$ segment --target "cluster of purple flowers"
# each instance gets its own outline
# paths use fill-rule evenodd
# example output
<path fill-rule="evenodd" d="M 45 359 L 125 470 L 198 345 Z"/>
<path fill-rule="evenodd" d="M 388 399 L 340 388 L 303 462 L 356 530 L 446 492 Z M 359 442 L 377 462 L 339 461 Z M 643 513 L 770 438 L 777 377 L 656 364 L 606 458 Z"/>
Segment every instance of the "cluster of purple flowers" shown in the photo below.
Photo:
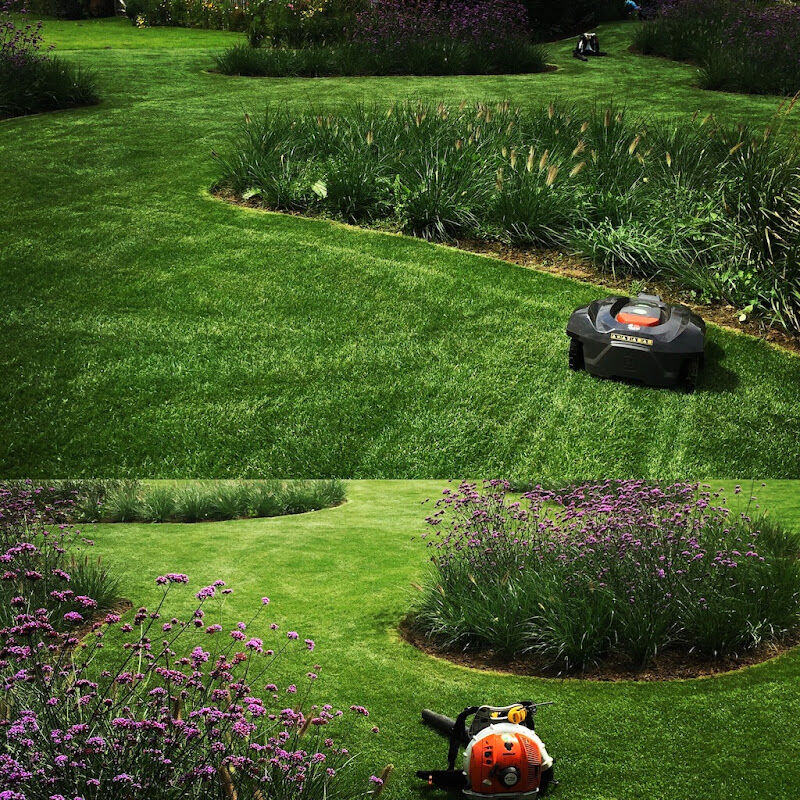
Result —
<path fill-rule="evenodd" d="M 354 35 L 357 40 L 367 43 L 376 49 L 405 47 L 412 41 L 435 41 L 443 39 L 494 49 L 530 39 L 530 27 L 525 4 L 516 0 L 398 0 L 371 0 L 369 7 L 358 15 Z"/>
<path fill-rule="evenodd" d="M 16 0 L 0 0 L 0 64 L 4 63 L 19 66 L 42 58 L 41 48 L 42 44 L 42 22 L 38 21 L 31 23 L 25 22 L 21 24 L 12 16 L 12 12 L 23 15 L 27 14 L 27 7 Z"/>
<path fill-rule="evenodd" d="M 635 595 L 645 570 L 661 579 L 695 574 L 700 570 L 737 567 L 739 558 L 765 559 L 757 553 L 759 530 L 753 526 L 744 528 L 729 521 L 730 510 L 723 504 L 720 493 L 692 483 L 678 483 L 664 487 L 640 481 L 611 482 L 578 485 L 560 493 L 540 487 L 524 495 L 522 499 L 507 503 L 505 484 L 495 481 L 489 484 L 493 491 L 483 492 L 474 484 L 462 483 L 456 491 L 446 490 L 436 512 L 426 520 L 439 534 L 428 543 L 439 551 L 433 558 L 440 565 L 463 558 L 476 568 L 498 569 L 512 566 L 519 571 L 550 557 L 569 566 L 574 578 L 583 573 L 595 576 L 600 587 L 605 585 L 603 578 L 622 564 L 636 568 L 630 588 Z M 451 525 L 441 534 L 441 525 L 446 516 Z"/>
<path fill-rule="evenodd" d="M 50 525 L 51 515 L 36 508 L 33 488 L 0 491 L 0 559 L 3 571 L 0 596 L 0 678 L 3 712 L 0 724 L 0 794 L 1 800 L 98 800 L 116 792 L 149 798 L 282 797 L 356 796 L 341 785 L 341 775 L 353 757 L 327 733 L 328 725 L 344 714 L 329 704 L 308 704 L 308 693 L 293 683 L 281 687 L 270 677 L 278 659 L 297 643 L 299 655 L 314 650 L 315 642 L 293 631 L 277 636 L 273 648 L 249 632 L 269 601 L 264 597 L 252 619 L 235 623 L 226 634 L 222 624 L 205 624 L 206 606 L 230 591 L 220 579 L 196 592 L 197 606 L 187 618 L 164 618 L 168 593 L 190 580 L 183 573 L 168 573 L 154 579 L 163 592 L 156 608 L 140 607 L 128 622 L 113 611 L 102 612 L 93 598 L 70 589 L 72 578 L 67 571 L 49 566 L 48 550 L 66 552 L 72 533 L 67 524 Z M 316 663 L 306 675 L 308 690 L 321 669 Z M 355 715 L 367 712 L 357 705 Z"/>
<path fill-rule="evenodd" d="M 800 623 L 800 575 L 794 558 L 787 560 L 778 545 L 782 533 L 764 520 L 755 521 L 746 513 L 733 515 L 718 491 L 693 483 L 661 485 L 638 481 L 611 481 L 576 485 L 559 492 L 539 487 L 515 500 L 509 496 L 507 483 L 493 480 L 482 488 L 468 482 L 446 491 L 427 521 L 433 532 L 424 535 L 432 552 L 435 583 L 425 602 L 443 615 L 466 594 L 518 598 L 515 602 L 491 606 L 492 613 L 506 616 L 485 625 L 476 617 L 474 630 L 482 629 L 483 645 L 492 646 L 492 632 L 505 626 L 526 632 L 520 639 L 527 651 L 569 654 L 573 666 L 588 654 L 593 658 L 618 646 L 638 662 L 645 662 L 666 646 L 678 644 L 716 654 L 756 645 L 767 632 L 783 633 Z M 785 603 L 773 602 L 785 589 Z"/>

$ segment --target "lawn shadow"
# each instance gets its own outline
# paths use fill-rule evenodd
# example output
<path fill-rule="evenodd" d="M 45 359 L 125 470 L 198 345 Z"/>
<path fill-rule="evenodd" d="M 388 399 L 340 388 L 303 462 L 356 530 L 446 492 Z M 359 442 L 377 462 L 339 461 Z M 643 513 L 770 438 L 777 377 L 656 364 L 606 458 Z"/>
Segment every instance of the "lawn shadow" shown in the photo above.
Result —
<path fill-rule="evenodd" d="M 727 367 L 722 363 L 726 354 L 724 349 L 715 341 L 711 340 L 706 343 L 704 367 L 701 372 L 696 390 L 698 393 L 721 394 L 735 391 L 740 382 L 738 374 Z"/>

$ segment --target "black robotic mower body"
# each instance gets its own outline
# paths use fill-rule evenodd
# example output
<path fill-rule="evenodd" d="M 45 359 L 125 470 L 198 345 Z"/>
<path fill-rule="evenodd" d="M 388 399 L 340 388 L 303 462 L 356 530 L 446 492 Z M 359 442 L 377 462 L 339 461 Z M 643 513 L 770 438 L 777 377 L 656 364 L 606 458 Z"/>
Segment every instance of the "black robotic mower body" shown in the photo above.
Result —
<path fill-rule="evenodd" d="M 666 304 L 659 296 L 640 293 L 636 298 L 612 296 L 574 310 L 566 330 L 570 340 L 569 365 L 572 370 L 586 369 L 589 373 L 600 377 L 625 379 L 659 387 L 682 386 L 689 391 L 694 390 L 703 361 L 705 345 L 705 322 L 686 306 Z"/>

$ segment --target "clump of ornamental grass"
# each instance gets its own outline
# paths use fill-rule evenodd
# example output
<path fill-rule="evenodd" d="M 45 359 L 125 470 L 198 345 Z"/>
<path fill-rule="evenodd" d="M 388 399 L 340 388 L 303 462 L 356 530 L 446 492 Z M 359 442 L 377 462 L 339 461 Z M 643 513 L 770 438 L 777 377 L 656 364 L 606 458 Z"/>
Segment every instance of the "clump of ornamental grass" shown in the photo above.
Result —
<path fill-rule="evenodd" d="M 96 609 L 110 609 L 119 598 L 119 579 L 99 558 L 90 557 L 89 552 L 93 543 L 67 522 L 73 518 L 75 500 L 24 483 L 0 485 L 0 560 L 2 567 L 0 578 L 0 625 L 9 624 L 14 614 L 15 600 L 21 597 L 34 609 L 47 607 L 55 599 L 62 609 L 62 616 L 51 623 L 59 630 L 66 626 L 64 614 L 83 612 L 85 608 Z M 43 501 L 42 494 L 50 497 L 50 502 Z"/>
<path fill-rule="evenodd" d="M 166 800 L 180 797 L 201 800 L 247 797 L 275 800 L 304 797 L 353 799 L 370 795 L 381 778 L 359 781 L 352 773 L 353 754 L 333 740 L 330 728 L 344 712 L 311 700 L 309 692 L 320 671 L 319 665 L 310 666 L 303 681 L 286 682 L 276 677 L 278 663 L 291 647 L 307 654 L 315 649 L 314 641 L 291 631 L 280 635 L 277 624 L 261 624 L 258 613 L 270 602 L 266 597 L 252 619 L 224 627 L 206 620 L 206 606 L 231 592 L 220 579 L 196 592 L 196 609 L 186 619 L 166 616 L 167 598 L 173 586 L 188 583 L 186 575 L 171 573 L 155 579 L 165 589 L 155 609 L 139 608 L 128 622 L 113 612 L 96 618 L 91 598 L 85 598 L 80 612 L 66 609 L 56 593 L 44 607 L 30 600 L 26 591 L 10 600 L 12 619 L 0 629 L 0 679 L 3 685 L 3 716 L 0 722 L 0 784 L 9 800 L 48 800 L 63 797 L 97 800 L 114 795 Z M 73 631 L 90 621 L 92 631 L 83 639 Z M 269 629 L 274 645 L 253 634 Z M 353 716 L 368 716 L 365 707 L 353 705 Z"/>
<path fill-rule="evenodd" d="M 86 70 L 42 51 L 42 22 L 26 22 L 27 9 L 13 0 L 0 0 L 0 118 L 16 116 L 97 103 L 98 97 L 93 75 Z"/>
<path fill-rule="evenodd" d="M 345 482 L 337 479 L 322 480 L 256 481 L 211 481 L 180 484 L 151 484 L 134 481 L 121 481 L 107 491 L 102 500 L 93 509 L 93 519 L 109 522 L 195 522 L 278 516 L 319 510 L 341 504 L 346 498 Z"/>
<path fill-rule="evenodd" d="M 332 45 L 310 45 L 294 49 L 278 47 L 255 47 L 242 43 L 233 45 L 215 57 L 217 70 L 223 74 L 257 77 L 319 77 L 342 76 L 503 74 L 523 74 L 544 72 L 547 67 L 547 51 L 543 45 L 529 42 L 513 48 L 492 50 L 473 43 L 446 40 L 438 41 L 415 40 L 400 48 L 382 49 L 366 48 L 361 44 L 349 42 Z"/>
<path fill-rule="evenodd" d="M 225 74 L 280 77 L 291 76 L 315 77 L 333 75 L 380 75 L 403 74 L 430 75 L 534 73 L 546 69 L 546 49 L 533 41 L 525 5 L 516 0 L 424 0 L 412 4 L 401 0 L 371 0 L 355 17 L 348 30 L 331 42 L 305 42 L 292 48 L 257 46 L 268 37 L 250 37 L 250 43 L 234 45 L 217 57 L 217 68 Z"/>
<path fill-rule="evenodd" d="M 792 104 L 779 108 L 773 130 L 757 131 L 743 125 L 725 125 L 710 116 L 673 123 L 645 123 L 614 107 L 589 109 L 554 104 L 526 112 L 505 103 L 459 105 L 413 103 L 390 106 L 353 105 L 335 114 L 321 109 L 298 113 L 270 107 L 258 118 L 246 115 L 233 148 L 219 158 L 222 172 L 216 187 L 265 208 L 327 216 L 351 223 L 388 228 L 436 241 L 479 238 L 526 247 L 562 247 L 588 257 L 602 271 L 650 280 L 657 277 L 706 301 L 723 301 L 747 313 L 756 313 L 794 333 L 800 332 L 800 161 L 796 144 L 776 132 Z"/>
<path fill-rule="evenodd" d="M 678 60 L 691 60 L 699 66 L 700 86 L 709 89 L 762 94 L 793 94 L 800 90 L 800 63 L 797 52 L 797 43 L 800 39 L 800 8 L 795 4 L 745 0 L 671 0 L 660 3 L 654 17 L 642 23 L 634 37 L 634 48 L 642 53 L 659 55 Z"/>
<path fill-rule="evenodd" d="M 537 488 L 515 499 L 504 482 L 492 481 L 481 489 L 469 482 L 446 492 L 427 521 L 432 531 L 425 535 L 431 552 L 431 571 L 410 619 L 415 629 L 445 649 L 492 650 L 507 657 L 528 658 L 556 672 L 579 671 L 610 658 L 626 660 L 635 668 L 646 667 L 662 652 L 699 653 L 710 659 L 738 656 L 767 642 L 779 642 L 800 628 L 800 545 L 798 538 L 770 519 L 731 514 L 719 493 L 697 484 L 654 485 L 639 481 L 587 483 L 556 491 Z"/>

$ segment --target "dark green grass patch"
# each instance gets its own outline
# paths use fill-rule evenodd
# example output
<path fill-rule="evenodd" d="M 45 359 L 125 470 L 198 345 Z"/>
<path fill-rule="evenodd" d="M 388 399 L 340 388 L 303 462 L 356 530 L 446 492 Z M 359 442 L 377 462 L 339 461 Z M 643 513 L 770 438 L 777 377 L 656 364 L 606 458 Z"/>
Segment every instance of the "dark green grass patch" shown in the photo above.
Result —
<path fill-rule="evenodd" d="M 699 393 L 689 396 L 601 381 L 567 372 L 565 327 L 569 312 L 605 290 L 399 236 L 354 230 L 340 225 L 231 207 L 204 194 L 219 172 L 211 155 L 247 109 L 261 109 L 269 101 L 301 109 L 322 104 L 332 112 L 365 97 L 385 105 L 417 97 L 436 103 L 511 99 L 530 109 L 556 96 L 603 104 L 612 94 L 633 113 L 663 119 L 697 110 L 766 126 L 776 109 L 772 99 L 710 94 L 694 88 L 692 67 L 629 54 L 630 26 L 603 27 L 601 38 L 614 57 L 584 64 L 571 57 L 572 40 L 552 48 L 559 73 L 522 76 L 249 80 L 209 74 L 214 55 L 236 36 L 220 32 L 134 28 L 125 20 L 45 23 L 45 33 L 64 56 L 95 71 L 103 105 L 0 123 L 3 190 L 0 194 L 0 275 L 3 284 L 0 402 L 0 475 L 230 477 L 440 476 L 497 474 L 581 479 L 593 476 L 684 478 L 688 474 L 800 476 L 800 360 L 759 341 L 711 326 L 708 367 Z M 789 116 L 786 132 L 798 130 Z"/>
<path fill-rule="evenodd" d="M 312 515 L 185 526 L 133 524 L 92 526 L 91 533 L 105 557 L 121 572 L 123 594 L 148 607 L 160 596 L 153 577 L 174 570 L 190 575 L 192 592 L 174 593 L 163 615 L 186 616 L 194 609 L 193 591 L 220 577 L 235 589 L 226 602 L 221 624 L 247 617 L 262 595 L 271 597 L 268 616 L 249 632 L 269 641 L 268 622 L 289 626 L 316 641 L 315 661 L 321 665 L 317 696 L 340 707 L 363 702 L 380 734 L 357 730 L 347 745 L 359 754 L 358 767 L 378 772 L 388 761 L 396 766 L 384 796 L 393 800 L 422 800 L 430 793 L 414 776 L 416 769 L 445 768 L 448 744 L 421 724 L 418 711 L 426 706 L 452 714 L 473 703 L 509 703 L 519 699 L 556 702 L 540 712 L 536 728 L 556 759 L 559 797 L 598 800 L 727 800 L 737 791 L 759 800 L 795 800 L 800 786 L 800 766 L 796 757 L 796 722 L 800 709 L 800 651 L 794 650 L 758 666 L 711 678 L 663 683 L 551 680 L 472 670 L 428 656 L 401 640 L 395 628 L 418 593 L 412 586 L 424 577 L 429 551 L 417 536 L 424 531 L 425 498 L 440 496 L 442 483 L 353 482 L 348 485 L 348 504 Z M 797 482 L 771 482 L 755 488 L 762 509 L 793 530 L 800 530 Z M 733 508 L 745 508 L 751 487 L 735 497 L 733 481 L 724 485 Z"/>

